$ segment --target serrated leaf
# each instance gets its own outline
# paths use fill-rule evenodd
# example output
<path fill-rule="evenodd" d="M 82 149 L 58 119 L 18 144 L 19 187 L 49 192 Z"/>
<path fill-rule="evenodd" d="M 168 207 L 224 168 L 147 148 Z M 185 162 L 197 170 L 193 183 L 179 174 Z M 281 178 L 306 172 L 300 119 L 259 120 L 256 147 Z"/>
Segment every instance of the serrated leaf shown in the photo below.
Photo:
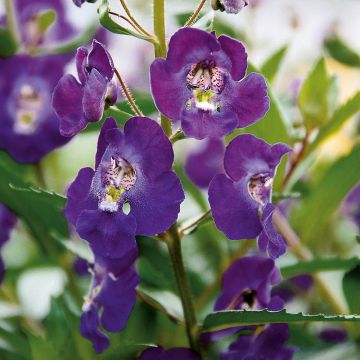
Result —
<path fill-rule="evenodd" d="M 65 197 L 52 192 L 46 191 L 36 187 L 31 184 L 26 182 L 18 175 L 19 165 L 12 160 L 5 152 L 0 151 L 0 202 L 7 206 L 26 222 L 33 234 L 35 239 L 39 241 L 40 245 L 45 249 L 49 246 L 55 246 L 55 249 L 61 250 L 61 248 L 55 241 L 52 236 L 52 231 L 64 238 L 68 238 L 68 226 L 62 212 L 66 201 Z"/>
<path fill-rule="evenodd" d="M 138 38 L 152 42 L 154 40 L 150 38 L 128 29 L 115 22 L 110 16 L 109 11 L 109 7 L 108 0 L 102 0 L 99 6 L 98 11 L 100 24 L 108 30 L 113 33 L 117 34 L 133 36 Z"/>
<path fill-rule="evenodd" d="M 281 267 L 281 271 L 282 275 L 288 277 L 306 273 L 313 273 L 325 271 L 344 270 L 348 270 L 359 264 L 360 264 L 360 259 L 353 257 L 354 258 L 346 259 L 333 258 L 327 259 L 316 259 L 309 261 L 300 262 L 295 264 Z"/>
<path fill-rule="evenodd" d="M 262 311 L 253 311 L 236 310 L 232 311 L 222 311 L 210 314 L 205 319 L 203 326 L 203 332 L 216 331 L 240 326 L 259 325 L 263 324 L 280 323 L 315 322 L 360 322 L 360 315 L 326 315 L 322 314 L 308 315 L 301 313 L 287 313 L 286 310 L 276 311 L 260 310 Z"/>
<path fill-rule="evenodd" d="M 304 123 L 307 129 L 311 130 L 326 122 L 329 116 L 329 95 L 330 83 L 328 74 L 326 68 L 324 59 L 322 57 L 310 72 L 308 76 L 305 80 L 301 88 L 298 102 L 300 111 L 303 117 Z"/>
<path fill-rule="evenodd" d="M 356 314 L 360 314 L 360 301 L 359 303 L 360 295 L 360 266 L 358 262 L 358 265 L 344 275 L 342 284 L 343 288 L 344 295 L 348 304 L 350 312 Z"/>
<path fill-rule="evenodd" d="M 35 20 L 38 26 L 39 30 L 41 34 L 45 33 L 48 29 L 56 20 L 57 15 L 55 11 L 53 10 L 47 10 L 38 14 Z"/>
<path fill-rule="evenodd" d="M 266 77 L 269 82 L 272 82 L 276 76 L 286 53 L 288 47 L 287 46 L 283 46 L 269 57 L 261 67 L 260 69 L 262 74 Z"/>
<path fill-rule="evenodd" d="M 336 35 L 325 40 L 324 44 L 325 48 L 331 56 L 336 60 L 346 65 L 354 67 L 360 67 L 360 56 L 354 51 L 350 48 L 340 39 Z"/>
<path fill-rule="evenodd" d="M 314 185 L 314 189 L 307 198 L 304 199 L 303 205 L 296 215 L 296 220 L 297 224 L 306 224 L 306 226 L 299 226 L 300 237 L 305 244 L 311 242 L 314 244 L 319 239 L 323 238 L 325 228 L 333 214 L 349 191 L 360 181 L 360 167 L 358 166 L 360 157 L 360 145 L 354 147 L 350 154 L 337 160 L 325 171 L 320 179 Z"/>

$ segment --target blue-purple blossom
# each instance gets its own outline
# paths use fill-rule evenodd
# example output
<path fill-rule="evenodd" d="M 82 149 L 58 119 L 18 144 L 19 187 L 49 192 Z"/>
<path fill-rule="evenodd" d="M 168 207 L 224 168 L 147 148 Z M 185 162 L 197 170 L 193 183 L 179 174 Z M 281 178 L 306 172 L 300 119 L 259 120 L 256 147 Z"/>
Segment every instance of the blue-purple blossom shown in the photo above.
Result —
<path fill-rule="evenodd" d="M 94 349 L 98 353 L 103 352 L 109 345 L 109 340 L 105 334 L 101 332 L 101 327 L 110 332 L 119 332 L 124 328 L 135 304 L 136 300 L 136 287 L 139 283 L 139 279 L 136 273 L 133 265 L 137 255 L 137 251 L 134 247 L 122 258 L 113 259 L 102 257 L 95 257 L 95 263 L 90 270 L 92 273 L 92 282 L 88 294 L 85 298 L 81 320 L 81 334 L 86 338 L 93 342 Z"/>
<path fill-rule="evenodd" d="M 296 349 L 285 345 L 289 337 L 288 324 L 270 324 L 255 332 L 251 335 L 241 336 L 235 341 L 231 343 L 227 352 L 221 354 L 221 360 L 289 360 L 293 358 L 293 355 Z"/>
<path fill-rule="evenodd" d="M 70 139 L 61 135 L 59 131 L 59 121 L 51 106 L 51 95 L 54 87 L 62 76 L 66 61 L 63 56 L 46 56 L 32 57 L 25 55 L 18 55 L 5 59 L 0 59 L 0 107 L 2 111 L 0 134 L 0 147 L 8 152 L 13 158 L 19 162 L 27 163 L 36 162 L 54 149 L 67 143 Z"/>
<path fill-rule="evenodd" d="M 348 336 L 346 331 L 344 329 L 338 328 L 326 328 L 322 330 L 321 331 L 319 335 L 319 336 L 322 341 L 329 343 L 339 343 L 344 342 L 346 341 Z"/>
<path fill-rule="evenodd" d="M 259 235 L 259 250 L 266 252 L 273 258 L 280 256 L 286 251 L 286 245 L 284 240 L 277 232 L 272 222 L 272 218 L 275 208 L 271 203 L 272 184 L 276 169 L 283 155 L 292 150 L 287 145 L 280 143 L 272 145 L 250 134 L 246 134 L 238 136 L 229 143 L 225 152 L 224 161 L 225 174 L 219 174 L 214 177 L 209 186 L 209 200 L 214 220 L 217 227 L 226 234 L 228 238 L 233 239 L 255 238 Z"/>
<path fill-rule="evenodd" d="M 161 347 L 152 347 L 144 350 L 138 359 L 141 360 L 199 360 L 200 358 L 196 353 L 191 350 L 187 348 L 174 348 L 167 350 L 162 349 Z"/>
<path fill-rule="evenodd" d="M 172 165 L 174 156 L 171 144 L 160 126 L 153 120 L 143 117 L 133 117 L 126 123 L 123 131 L 118 128 L 115 120 L 110 118 L 105 121 L 99 137 L 96 158 L 96 169 L 86 168 L 81 169 L 77 177 L 68 190 L 68 199 L 65 211 L 68 221 L 72 224 L 83 239 L 87 240 L 96 255 L 116 258 L 122 256 L 135 246 L 135 235 L 151 236 L 166 230 L 176 221 L 184 195 L 179 179 L 172 170 Z"/>
<path fill-rule="evenodd" d="M 181 28 L 170 39 L 168 55 L 166 59 L 158 58 L 152 64 L 150 70 L 151 89 L 156 105 L 160 111 L 174 122 L 180 121 L 183 130 L 187 136 L 202 139 L 206 137 L 220 137 L 230 133 L 236 128 L 247 126 L 264 116 L 269 107 L 266 82 L 260 74 L 252 73 L 245 77 L 247 66 L 247 56 L 244 46 L 238 41 L 222 34 L 218 39 L 215 34 L 194 28 Z"/>
<path fill-rule="evenodd" d="M 213 177 L 217 174 L 224 172 L 223 163 L 225 148 L 223 139 L 209 139 L 203 140 L 203 144 L 201 144 L 201 148 L 189 155 L 186 161 L 185 168 L 186 174 L 194 184 L 201 188 L 207 188 Z"/>
<path fill-rule="evenodd" d="M 17 219 L 15 215 L 8 208 L 1 204 L 0 205 L 0 250 L 4 245 L 8 240 L 9 240 L 11 231 L 14 227 L 16 223 Z M 3 280 L 4 276 L 4 264 L 2 259 L 0 255 L 0 284 Z"/>
<path fill-rule="evenodd" d="M 280 285 L 273 288 L 272 292 L 272 296 L 277 296 L 281 298 L 285 303 L 291 301 L 296 295 L 306 293 L 310 291 L 314 283 L 312 276 L 308 274 L 302 274 L 290 278 L 280 284 Z"/>
<path fill-rule="evenodd" d="M 76 6 L 81 7 L 85 2 L 90 3 L 94 3 L 98 0 L 73 0 L 73 2 Z"/>
<path fill-rule="evenodd" d="M 346 215 L 357 225 L 358 229 L 360 229 L 360 184 L 357 184 L 352 190 L 345 200 L 343 208 Z"/>
<path fill-rule="evenodd" d="M 211 4 L 214 10 L 219 10 L 223 12 L 224 11 L 227 13 L 236 14 L 238 13 L 245 7 L 249 4 L 249 1 L 243 0 L 211 0 Z"/>
<path fill-rule="evenodd" d="M 114 67 L 112 59 L 110 55 L 101 43 L 94 39 L 90 52 L 84 47 L 78 48 L 76 56 L 76 64 L 79 81 L 72 75 L 66 75 L 61 78 L 54 90 L 52 102 L 54 109 L 60 120 L 60 131 L 63 136 L 72 136 L 76 134 L 86 127 L 89 122 L 95 122 L 101 119 L 105 108 L 115 103 L 117 96 L 117 87 L 113 79 L 114 73 Z"/>

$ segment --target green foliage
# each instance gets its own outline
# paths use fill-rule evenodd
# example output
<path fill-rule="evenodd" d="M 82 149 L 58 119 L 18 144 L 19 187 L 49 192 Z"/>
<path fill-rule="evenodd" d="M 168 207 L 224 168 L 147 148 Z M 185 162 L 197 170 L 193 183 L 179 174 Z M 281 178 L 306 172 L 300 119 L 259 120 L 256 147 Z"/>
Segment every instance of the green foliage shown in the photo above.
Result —
<path fill-rule="evenodd" d="M 332 57 L 339 62 L 352 67 L 360 67 L 360 56 L 353 50 L 346 45 L 338 36 L 333 36 L 326 39 L 324 43 L 325 48 Z"/>
<path fill-rule="evenodd" d="M 332 258 L 326 259 L 316 259 L 308 261 L 300 262 L 292 265 L 288 265 L 281 267 L 281 272 L 283 276 L 289 277 L 306 273 L 313 273 L 325 271 L 343 270 L 347 270 L 351 269 L 358 264 L 360 264 L 360 259 L 354 257 L 349 259 Z"/>
<path fill-rule="evenodd" d="M 315 244 L 318 240 L 323 238 L 324 231 L 333 214 L 349 191 L 360 181 L 360 168 L 357 163 L 360 157 L 360 146 L 355 146 L 350 154 L 336 161 L 324 172 L 319 180 L 314 185 L 310 194 L 304 200 L 300 209 L 295 215 L 295 219 L 301 238 L 304 243 L 310 243 Z"/>
<path fill-rule="evenodd" d="M 358 262 L 358 265 L 344 275 L 343 281 L 342 286 L 343 284 L 343 290 L 350 312 L 354 314 L 360 314 L 360 301 L 359 303 L 360 295 L 360 281 L 359 283 L 360 275 L 360 266 Z"/>
<path fill-rule="evenodd" d="M 65 205 L 65 197 L 33 186 L 29 183 L 25 182 L 19 175 L 19 165 L 14 162 L 10 157 L 3 152 L 0 152 L 0 170 L 1 174 L 0 181 L 0 202 L 4 204 L 12 210 L 27 223 L 35 238 L 39 242 L 41 246 L 55 256 L 57 250 L 62 248 L 54 241 L 53 232 L 64 238 L 68 238 L 68 226 L 62 212 Z"/>
<path fill-rule="evenodd" d="M 242 326 L 257 325 L 275 323 L 319 322 L 340 322 L 345 321 L 356 322 L 360 322 L 360 315 L 325 315 L 321 314 L 311 315 L 306 315 L 302 313 L 295 313 L 297 314 L 288 313 L 284 310 L 274 312 L 266 310 L 256 311 L 232 310 L 234 311 L 222 311 L 210 314 L 204 319 L 203 330 L 204 332 L 221 330 L 234 327 Z"/>
<path fill-rule="evenodd" d="M 99 17 L 100 24 L 105 28 L 111 32 L 117 34 L 134 36 L 135 37 L 152 42 L 153 40 L 146 36 L 140 34 L 134 31 L 128 29 L 113 21 L 109 13 L 110 10 L 108 0 L 102 0 L 100 4 L 98 9 Z"/>
<path fill-rule="evenodd" d="M 326 122 L 330 114 L 329 107 L 329 97 L 330 85 L 331 83 L 326 68 L 324 59 L 322 57 L 310 72 L 308 76 L 304 82 L 300 91 L 299 100 L 299 108 L 303 118 L 305 126 L 309 130 L 316 128 Z"/>
<path fill-rule="evenodd" d="M 15 54 L 18 48 L 18 44 L 17 44 L 16 40 L 10 31 L 7 29 L 0 27 L 0 58 L 3 57 L 7 57 L 11 56 Z"/>
<path fill-rule="evenodd" d="M 143 93 L 139 92 L 134 92 L 133 95 L 135 99 L 138 106 L 146 117 L 154 114 L 157 112 L 157 109 L 152 98 L 150 94 Z M 122 111 L 128 113 L 132 113 L 131 107 L 130 107 L 128 102 L 127 101 L 117 102 L 116 107 Z"/>
<path fill-rule="evenodd" d="M 267 79 L 270 83 L 273 81 L 276 76 L 287 51 L 288 46 L 283 46 L 278 50 L 271 55 L 260 68 L 261 72 Z"/>
<path fill-rule="evenodd" d="M 35 20 L 38 26 L 40 33 L 43 34 L 51 27 L 56 20 L 57 15 L 55 11 L 53 10 L 46 10 L 48 11 L 44 11 L 38 14 Z"/>

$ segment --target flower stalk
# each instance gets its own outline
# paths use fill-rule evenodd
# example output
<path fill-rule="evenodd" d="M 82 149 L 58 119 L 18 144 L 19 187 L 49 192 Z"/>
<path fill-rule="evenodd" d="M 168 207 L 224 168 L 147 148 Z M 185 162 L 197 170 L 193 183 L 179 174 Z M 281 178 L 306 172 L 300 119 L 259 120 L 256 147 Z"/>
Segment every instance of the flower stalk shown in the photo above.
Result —
<path fill-rule="evenodd" d="M 198 6 L 194 12 L 191 16 L 187 21 L 184 26 L 187 27 L 192 25 L 197 19 L 199 15 L 199 14 L 206 2 L 206 0 L 201 0 Z"/>

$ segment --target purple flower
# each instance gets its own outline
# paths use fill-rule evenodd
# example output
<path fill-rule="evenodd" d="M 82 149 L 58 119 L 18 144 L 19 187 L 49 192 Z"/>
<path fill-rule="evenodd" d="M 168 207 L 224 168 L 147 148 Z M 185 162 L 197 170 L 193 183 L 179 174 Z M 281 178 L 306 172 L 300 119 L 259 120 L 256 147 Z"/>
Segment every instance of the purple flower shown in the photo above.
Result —
<path fill-rule="evenodd" d="M 0 132 L 0 148 L 5 149 L 16 161 L 27 163 L 36 162 L 54 149 L 67 143 L 70 139 L 62 136 L 59 132 L 59 121 L 50 104 L 52 90 L 63 74 L 63 70 L 66 64 L 62 56 L 50 56 L 32 57 L 24 55 L 20 55 L 0 60 L 0 71 L 1 75 L 0 84 L 0 106 L 2 113 Z"/>
<path fill-rule="evenodd" d="M 115 258 L 125 255 L 135 244 L 134 234 L 149 236 L 165 231 L 174 223 L 178 215 L 184 195 L 179 179 L 171 169 L 173 161 L 173 150 L 170 142 L 159 125 L 153 120 L 143 117 L 133 117 L 126 123 L 123 132 L 118 128 L 116 122 L 110 118 L 105 121 L 99 137 L 96 158 L 96 171 L 89 168 L 82 168 L 77 177 L 68 190 L 68 200 L 65 211 L 66 217 L 83 239 L 87 240 L 96 255 Z"/>
<path fill-rule="evenodd" d="M 345 200 L 343 208 L 346 215 L 351 219 L 352 219 L 359 229 L 360 229 L 360 182 L 359 184 L 355 186 Z"/>
<path fill-rule="evenodd" d="M 245 7 L 249 4 L 249 2 L 245 0 L 212 0 L 211 4 L 214 10 L 219 10 L 223 12 L 224 11 L 227 13 L 237 14 L 238 13 Z"/>
<path fill-rule="evenodd" d="M 135 271 L 133 264 L 137 256 L 137 251 L 134 247 L 123 258 L 113 259 L 98 257 L 95 258 L 95 263 L 92 269 L 93 276 L 91 285 L 83 306 L 83 312 L 81 318 L 81 334 L 86 338 L 92 341 L 94 348 L 97 353 L 103 352 L 109 345 L 109 341 L 106 335 L 100 331 L 100 326 L 106 330 L 112 332 L 117 332 L 122 330 L 125 326 L 136 301 L 136 287 L 139 283 L 139 279 Z"/>
<path fill-rule="evenodd" d="M 313 279 L 311 275 L 307 274 L 301 274 L 303 275 L 298 275 L 290 278 L 272 290 L 272 296 L 277 296 L 281 298 L 284 302 L 288 302 L 292 300 L 298 293 L 304 293 L 309 292 L 313 285 Z"/>
<path fill-rule="evenodd" d="M 0 205 L 0 250 L 4 245 L 8 240 L 9 240 L 11 231 L 14 227 L 16 223 L 17 219 L 15 215 L 8 208 L 1 204 Z M 2 259 L 0 256 L 0 284 L 3 280 L 4 276 L 4 264 Z"/>
<path fill-rule="evenodd" d="M 76 6 L 81 7 L 85 2 L 90 3 L 94 3 L 98 0 L 73 0 L 73 2 Z"/>
<path fill-rule="evenodd" d="M 224 172 L 223 165 L 223 161 L 225 149 L 224 145 L 223 140 L 219 139 L 207 139 L 198 151 L 190 154 L 187 159 L 185 166 L 185 170 L 186 174 L 192 182 L 196 185 L 201 188 L 207 188 L 210 182 L 215 175 Z"/>
<path fill-rule="evenodd" d="M 64 2 L 60 0 L 34 0 L 30 1 L 26 0 L 15 0 L 14 3 L 17 14 L 20 32 L 21 32 L 22 43 L 27 47 L 33 47 L 42 44 L 48 44 L 53 45 L 53 43 L 67 40 L 74 36 L 76 32 L 74 28 L 70 22 L 68 22 L 65 16 Z M 43 34 L 36 20 L 38 16 L 42 11 L 54 10 L 56 13 L 56 19 L 53 25 Z"/>
<path fill-rule="evenodd" d="M 181 126 L 186 135 L 199 139 L 207 137 L 220 137 L 230 133 L 236 128 L 247 126 L 259 119 L 265 114 L 269 107 L 266 83 L 261 75 L 253 73 L 244 78 L 247 66 L 247 56 L 244 46 L 239 42 L 227 36 L 216 37 L 215 33 L 210 33 L 194 28 L 184 28 L 177 31 L 170 40 L 168 53 L 166 59 L 157 59 L 151 64 L 150 73 L 152 93 L 156 104 L 159 110 L 173 121 L 181 120 Z"/>
<path fill-rule="evenodd" d="M 241 336 L 234 342 L 230 345 L 227 352 L 221 354 L 221 359 L 224 360 L 291 360 L 296 349 L 292 347 L 286 347 L 285 344 L 289 337 L 288 324 L 272 324 L 263 328 L 261 332 L 257 331 L 252 335 L 248 336 Z"/>
<path fill-rule="evenodd" d="M 152 347 L 154 348 L 149 348 L 142 352 L 138 360 L 198 360 L 201 358 L 191 350 L 186 348 L 176 348 L 165 350 L 160 347 Z"/>
<path fill-rule="evenodd" d="M 73 76 L 68 74 L 61 78 L 54 90 L 52 102 L 53 107 L 60 120 L 60 131 L 63 136 L 73 136 L 86 127 L 89 122 L 95 122 L 101 119 L 105 108 L 115 103 L 117 96 L 117 89 L 115 83 L 112 79 L 114 74 L 114 65 L 111 57 L 102 44 L 94 39 L 90 53 L 85 47 L 81 47 L 77 50 L 76 59 L 76 63 L 79 81 Z"/>
<path fill-rule="evenodd" d="M 250 134 L 246 134 L 238 136 L 230 142 L 225 152 L 224 161 L 225 174 L 219 174 L 214 177 L 209 186 L 209 201 L 216 226 L 231 239 L 255 238 L 260 235 L 259 240 L 260 250 L 267 251 L 272 258 L 276 258 L 285 252 L 286 248 L 284 240 L 276 231 L 272 222 L 272 216 L 275 208 L 271 203 L 272 183 L 276 169 L 282 156 L 291 150 L 287 145 L 280 143 L 272 145 Z"/>
<path fill-rule="evenodd" d="M 214 310 L 218 311 L 227 309 L 228 310 L 253 309 L 259 310 L 277 305 L 277 299 L 272 301 L 271 294 L 271 290 L 274 285 L 279 283 L 281 279 L 281 275 L 273 260 L 268 258 L 257 256 L 243 257 L 233 262 L 228 269 L 224 272 L 222 280 L 222 291 L 215 304 Z"/>
<path fill-rule="evenodd" d="M 322 330 L 319 335 L 320 339 L 328 343 L 339 343 L 343 342 L 347 340 L 347 333 L 344 329 L 338 328 L 328 328 Z"/>
<path fill-rule="evenodd" d="M 76 257 L 73 263 L 73 268 L 77 275 L 81 277 L 83 277 L 89 275 L 89 263 L 85 259 L 78 257 Z"/>

